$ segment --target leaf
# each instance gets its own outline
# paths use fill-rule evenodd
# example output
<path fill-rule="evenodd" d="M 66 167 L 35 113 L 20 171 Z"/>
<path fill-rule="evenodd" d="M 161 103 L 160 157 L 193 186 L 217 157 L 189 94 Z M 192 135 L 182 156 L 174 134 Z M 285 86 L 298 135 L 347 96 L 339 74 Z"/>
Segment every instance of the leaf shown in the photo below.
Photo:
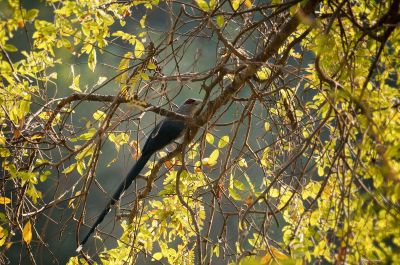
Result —
<path fill-rule="evenodd" d="M 11 199 L 10 199 L 6 197 L 0 197 L 0 204 L 7 204 L 11 203 Z"/>
<path fill-rule="evenodd" d="M 218 27 L 221 28 L 224 26 L 224 16 L 222 15 L 218 15 L 216 18 L 216 22 Z"/>
<path fill-rule="evenodd" d="M 271 70 L 264 66 L 260 68 L 256 73 L 257 77 L 261 80 L 265 80 L 268 79 L 268 78 L 271 74 Z"/>
<path fill-rule="evenodd" d="M 144 53 L 144 51 L 145 49 L 143 44 L 138 40 L 136 40 L 135 45 L 135 47 L 134 54 L 136 58 L 140 58 Z"/>
<path fill-rule="evenodd" d="M 148 81 L 149 80 L 149 76 L 145 73 L 141 72 L 140 74 L 141 78 L 145 81 Z"/>
<path fill-rule="evenodd" d="M 107 77 L 101 76 L 100 76 L 96 84 L 96 85 L 100 85 L 104 83 L 107 79 Z"/>
<path fill-rule="evenodd" d="M 238 8 L 239 8 L 241 4 L 241 0 L 231 0 L 231 4 L 234 11 L 238 10 Z"/>
<path fill-rule="evenodd" d="M 203 159 L 202 160 L 202 164 L 206 166 L 211 167 L 215 166 L 217 163 L 217 161 L 215 160 L 213 160 L 209 158 L 205 158 Z"/>
<path fill-rule="evenodd" d="M 93 48 L 89 54 L 88 59 L 88 65 L 89 69 L 93 71 L 94 72 L 97 62 L 97 60 L 96 49 Z"/>
<path fill-rule="evenodd" d="M 244 158 L 240 158 L 238 162 L 239 166 L 242 167 L 247 167 L 247 163 L 245 159 Z"/>
<path fill-rule="evenodd" d="M 0 146 L 4 146 L 6 143 L 6 138 L 4 136 L 0 135 Z"/>
<path fill-rule="evenodd" d="M 36 18 L 39 13 L 39 10 L 37 9 L 32 9 L 28 11 L 25 16 L 24 19 L 30 22 L 31 22 Z"/>
<path fill-rule="evenodd" d="M 148 16 L 144 15 L 140 20 L 140 24 L 141 28 L 145 28 L 145 24 L 146 18 Z"/>
<path fill-rule="evenodd" d="M 215 252 L 216 257 L 219 257 L 220 253 L 220 248 L 218 243 L 214 248 L 213 251 L 214 254 Z"/>
<path fill-rule="evenodd" d="M 76 165 L 76 163 L 74 163 L 72 164 L 63 170 L 62 173 L 67 174 L 71 172 L 75 169 Z"/>
<path fill-rule="evenodd" d="M 80 75 L 78 75 L 74 77 L 73 80 L 72 84 L 68 87 L 75 91 L 80 92 L 82 92 L 80 88 L 79 89 Z"/>
<path fill-rule="evenodd" d="M 94 136 L 97 131 L 95 128 L 90 128 L 87 132 L 80 135 L 79 137 L 73 139 L 76 140 L 89 140 Z M 71 140 L 72 142 L 72 139 Z"/>
<path fill-rule="evenodd" d="M 214 136 L 212 134 L 208 133 L 206 135 L 206 141 L 210 144 L 212 145 L 214 142 Z"/>
<path fill-rule="evenodd" d="M 23 239 L 25 242 L 25 243 L 29 245 L 32 239 L 32 229 L 30 221 L 28 221 L 25 225 L 23 229 L 23 234 L 22 232 Z"/>
<path fill-rule="evenodd" d="M 243 191 L 246 190 L 246 186 L 241 182 L 239 181 L 234 179 L 233 182 L 234 187 L 239 190 Z"/>
<path fill-rule="evenodd" d="M 324 177 L 324 167 L 320 166 L 318 168 L 318 176 L 322 177 L 323 175 Z"/>
<path fill-rule="evenodd" d="M 155 70 L 157 67 L 154 63 L 150 63 L 147 65 L 147 69 L 151 70 Z"/>
<path fill-rule="evenodd" d="M 250 195 L 246 198 L 245 203 L 248 207 L 249 206 L 254 202 L 253 197 L 254 196 Z"/>
<path fill-rule="evenodd" d="M 10 44 L 5 44 L 4 47 L 5 50 L 9 52 L 15 52 L 19 50 L 14 46 L 15 45 Z"/>
<path fill-rule="evenodd" d="M 229 136 L 225 135 L 227 136 L 223 136 L 219 141 L 218 144 L 218 148 L 222 148 L 226 146 L 229 142 Z"/>
<path fill-rule="evenodd" d="M 160 252 L 156 252 L 158 253 L 154 253 L 152 257 L 154 260 L 161 260 L 163 256 L 164 255 Z"/>
<path fill-rule="evenodd" d="M 107 14 L 106 12 L 101 9 L 98 9 L 98 12 L 102 19 L 104 24 L 107 26 L 109 26 L 113 24 L 114 23 L 114 19 L 112 15 Z"/>
<path fill-rule="evenodd" d="M 210 0 L 209 2 L 209 6 L 211 10 L 214 10 L 218 2 L 216 1 L 218 0 Z"/>
<path fill-rule="evenodd" d="M 107 116 L 106 115 L 103 111 L 99 110 L 98 110 L 93 114 L 93 118 L 96 120 L 105 120 L 103 119 Z"/>
<path fill-rule="evenodd" d="M 270 125 L 267 121 L 266 123 L 265 121 L 264 126 L 265 131 L 267 131 L 267 133 L 270 129 Z"/>
<path fill-rule="evenodd" d="M 231 187 L 229 187 L 229 194 L 233 199 L 237 201 L 241 201 L 241 196 L 237 193 L 235 189 Z"/>
<path fill-rule="evenodd" d="M 7 229 L 4 229 L 4 228 L 0 226 L 0 247 L 2 247 L 6 241 L 7 237 L 8 233 L 9 234 Z"/>
<path fill-rule="evenodd" d="M 80 175 L 83 176 L 84 172 L 85 168 L 86 170 L 86 165 L 84 160 L 81 160 L 77 162 L 77 170 Z"/>
<path fill-rule="evenodd" d="M 210 8 L 209 6 L 205 0 L 196 0 L 196 4 L 198 5 L 200 9 L 206 12 L 207 12 L 211 9 Z"/>
<path fill-rule="evenodd" d="M 271 188 L 268 193 L 269 196 L 273 198 L 277 198 L 280 194 L 279 190 L 275 188 Z"/>
<path fill-rule="evenodd" d="M 248 9 L 252 8 L 252 4 L 251 0 L 245 0 L 244 3 L 245 5 Z"/>
<path fill-rule="evenodd" d="M 217 149 L 215 150 L 211 153 L 210 158 L 212 161 L 216 161 L 218 159 L 219 155 L 219 150 Z"/>
<path fill-rule="evenodd" d="M 291 6 L 289 10 L 290 11 L 290 15 L 293 16 L 298 10 L 301 6 L 301 4 L 299 3 L 296 4 Z"/>

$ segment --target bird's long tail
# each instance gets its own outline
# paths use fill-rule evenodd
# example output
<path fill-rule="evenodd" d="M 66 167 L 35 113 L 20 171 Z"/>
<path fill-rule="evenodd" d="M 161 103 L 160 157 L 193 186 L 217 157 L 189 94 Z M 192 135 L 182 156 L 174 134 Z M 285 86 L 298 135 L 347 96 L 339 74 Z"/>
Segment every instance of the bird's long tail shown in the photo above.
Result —
<path fill-rule="evenodd" d="M 91 235 L 95 230 L 99 224 L 100 224 L 111 209 L 112 206 L 119 200 L 122 193 L 131 185 L 133 181 L 145 166 L 147 162 L 150 158 L 152 154 L 143 154 L 129 172 L 127 176 L 124 181 L 120 184 L 118 188 L 113 195 L 111 199 L 107 204 L 105 208 L 99 216 L 95 223 L 93 225 L 88 233 L 82 241 L 76 251 L 79 252 L 82 248 L 82 247 L 87 241 Z"/>

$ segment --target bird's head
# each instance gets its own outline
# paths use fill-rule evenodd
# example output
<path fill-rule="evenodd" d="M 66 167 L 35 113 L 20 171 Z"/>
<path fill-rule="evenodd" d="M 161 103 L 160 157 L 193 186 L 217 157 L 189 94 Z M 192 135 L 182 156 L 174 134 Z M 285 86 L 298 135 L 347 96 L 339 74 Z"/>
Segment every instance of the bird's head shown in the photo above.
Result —
<path fill-rule="evenodd" d="M 189 98 L 178 108 L 177 112 L 181 114 L 191 116 L 196 112 L 197 108 L 202 102 L 202 101 L 198 99 Z"/>

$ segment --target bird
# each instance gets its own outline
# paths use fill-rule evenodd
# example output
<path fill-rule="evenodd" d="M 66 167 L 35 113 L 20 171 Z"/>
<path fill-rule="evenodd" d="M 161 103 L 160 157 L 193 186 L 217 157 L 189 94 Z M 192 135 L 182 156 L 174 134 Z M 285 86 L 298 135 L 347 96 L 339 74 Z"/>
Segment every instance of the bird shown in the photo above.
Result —
<path fill-rule="evenodd" d="M 187 125 L 184 120 L 174 118 L 166 117 L 161 122 L 156 125 L 143 146 L 141 155 L 134 166 L 130 170 L 125 179 L 119 186 L 104 209 L 98 217 L 95 223 L 91 227 L 89 231 L 76 250 L 77 252 L 81 251 L 83 246 L 88 240 L 97 227 L 103 220 L 110 211 L 112 206 L 119 200 L 122 194 L 132 183 L 139 174 L 153 154 L 183 135 Z M 202 101 L 198 99 L 188 98 L 175 112 L 179 114 L 191 117 L 194 115 Z"/>

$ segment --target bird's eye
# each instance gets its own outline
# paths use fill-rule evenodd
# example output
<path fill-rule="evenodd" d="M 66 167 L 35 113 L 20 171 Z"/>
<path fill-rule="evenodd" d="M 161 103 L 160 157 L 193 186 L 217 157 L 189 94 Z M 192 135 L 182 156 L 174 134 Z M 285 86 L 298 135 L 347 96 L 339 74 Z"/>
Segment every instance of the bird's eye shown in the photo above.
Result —
<path fill-rule="evenodd" d="M 186 104 L 192 104 L 196 101 L 194 99 L 190 98 L 186 100 L 185 103 Z"/>

